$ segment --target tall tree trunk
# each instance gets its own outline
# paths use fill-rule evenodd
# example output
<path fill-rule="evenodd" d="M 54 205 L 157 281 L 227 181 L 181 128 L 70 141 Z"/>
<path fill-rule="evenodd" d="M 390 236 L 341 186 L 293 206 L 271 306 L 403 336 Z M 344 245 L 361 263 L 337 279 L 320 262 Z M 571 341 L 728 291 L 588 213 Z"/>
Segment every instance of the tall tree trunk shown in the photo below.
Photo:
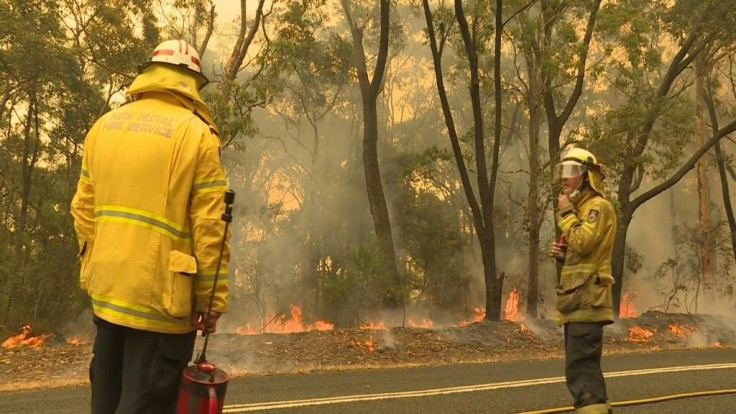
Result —
<path fill-rule="evenodd" d="M 306 215 L 304 242 L 304 249 L 302 259 L 302 293 L 300 297 L 302 302 L 303 320 L 310 323 L 314 321 L 317 302 L 317 296 L 319 291 L 318 282 L 319 284 L 318 271 L 320 256 L 317 252 L 314 227 L 318 193 L 317 188 L 318 160 L 320 139 L 316 116 L 313 114 L 307 117 L 312 128 L 313 138 L 312 151 L 311 155 L 312 159 L 306 185 L 308 186 L 302 208 Z M 311 109 L 304 107 L 305 113 Z"/>
<path fill-rule="evenodd" d="M 725 158 L 722 152 L 719 141 L 714 144 L 715 149 L 721 187 L 723 201 L 731 238 L 732 249 L 733 253 L 733 259 L 736 260 L 736 221 L 730 196 L 730 192 L 727 173 L 725 163 Z M 718 130 L 718 120 L 711 94 L 706 94 L 705 101 L 707 105 L 713 133 L 715 135 Z"/>
<path fill-rule="evenodd" d="M 362 97 L 363 113 L 363 155 L 364 171 L 370 210 L 373 219 L 378 245 L 380 251 L 383 275 L 394 282 L 394 287 L 389 287 L 384 293 L 384 306 L 391 308 L 401 307 L 404 312 L 402 326 L 405 322 L 405 315 L 403 287 L 397 270 L 392 231 L 380 173 L 377 148 L 378 130 L 377 99 L 382 90 L 383 80 L 387 63 L 389 32 L 390 0 L 380 0 L 380 34 L 378 56 L 372 81 L 369 77 L 363 41 L 363 29 L 357 25 L 354 20 L 347 0 L 341 0 L 342 7 L 351 30 L 355 55 L 355 60 Z"/>
<path fill-rule="evenodd" d="M 501 317 L 503 286 L 504 279 L 497 274 L 497 269 L 495 245 L 494 208 L 495 184 L 496 184 L 501 137 L 502 95 L 500 66 L 503 24 L 502 17 L 502 0 L 497 0 L 495 14 L 494 59 L 494 86 L 495 110 L 494 137 L 491 164 L 489 169 L 486 160 L 485 140 L 482 104 L 480 93 L 480 82 L 476 33 L 477 21 L 474 23 L 472 33 L 464 12 L 462 0 L 455 0 L 455 14 L 462 36 L 469 64 L 470 76 L 469 90 L 473 114 L 473 131 L 478 190 L 482 208 L 481 212 L 482 228 L 478 233 L 484 270 L 486 305 L 485 320 L 498 321 Z"/>
<path fill-rule="evenodd" d="M 635 209 L 649 198 L 642 198 L 643 194 L 639 196 L 635 200 L 631 200 L 631 193 L 637 189 L 643 175 L 642 168 L 638 161 L 645 150 L 652 130 L 661 112 L 662 103 L 667 97 L 672 85 L 679 75 L 690 65 L 702 49 L 694 47 L 698 37 L 696 32 L 691 32 L 683 42 L 678 51 L 673 57 L 666 73 L 661 80 L 655 92 L 649 112 L 636 133 L 631 133 L 625 137 L 627 142 L 621 176 L 619 181 L 617 198 L 620 206 L 620 214 L 612 256 L 612 271 L 615 282 L 612 289 L 612 295 L 614 314 L 618 317 L 623 284 L 626 236 Z M 637 172 L 639 173 L 638 180 L 634 180 Z"/>
<path fill-rule="evenodd" d="M 542 213 L 539 204 L 539 138 L 542 113 L 541 102 L 542 76 L 539 62 L 529 49 L 527 54 L 527 61 L 529 80 L 527 102 L 529 113 L 529 176 L 528 209 L 528 274 L 527 317 L 537 317 L 537 312 L 539 296 L 539 253 L 541 218 Z"/>
<path fill-rule="evenodd" d="M 497 274 L 497 269 L 495 245 L 495 231 L 493 215 L 494 211 L 494 203 L 501 138 L 502 114 L 501 56 L 502 48 L 503 21 L 502 16 L 503 4 L 502 0 L 496 0 L 495 18 L 494 55 L 494 92 L 495 104 L 494 137 L 492 160 L 490 171 L 491 177 L 486 189 L 488 193 L 484 198 L 484 189 L 479 190 L 485 206 L 486 237 L 488 241 L 488 265 L 484 266 L 487 290 L 486 301 L 486 319 L 496 321 L 500 319 L 501 315 L 503 286 L 504 278 Z M 474 105 L 474 118 L 476 122 L 476 136 L 480 133 L 480 143 L 483 139 L 481 105 L 476 51 L 475 42 L 473 42 L 473 49 L 475 58 L 471 60 L 471 80 L 474 74 L 475 79 L 471 84 L 471 95 Z M 461 0 L 455 0 L 456 8 L 461 4 Z M 484 178 L 486 169 L 479 169 L 479 174 L 482 170 Z"/>
<path fill-rule="evenodd" d="M 595 0 L 591 6 L 585 33 L 583 40 L 580 46 L 580 55 L 578 61 L 575 82 L 572 92 L 565 103 L 562 111 L 558 113 L 558 108 L 555 100 L 556 92 L 552 84 L 558 81 L 554 73 L 550 73 L 546 65 L 541 65 L 541 74 L 544 86 L 542 91 L 548 129 L 548 151 L 551 168 L 559 162 L 561 153 L 561 138 L 562 130 L 576 106 L 583 91 L 587 59 L 599 8 L 602 0 Z M 544 62 L 553 51 L 551 44 L 554 25 L 559 15 L 564 9 L 566 2 L 542 0 L 541 4 L 543 23 L 542 33 L 543 37 L 542 43 L 543 47 L 535 50 L 537 62 Z M 559 188 L 560 183 L 552 181 L 551 185 L 552 191 L 552 202 L 553 208 L 557 208 L 557 198 L 554 189 Z M 559 280 L 562 267 L 560 263 L 556 262 L 557 279 Z M 555 235 L 559 238 L 560 232 L 555 225 Z"/>
<path fill-rule="evenodd" d="M 21 175 L 20 198 L 20 207 L 17 218 L 17 225 L 14 230 L 14 239 L 15 256 L 13 277 L 8 290 L 9 294 L 6 312 L 6 321 L 11 324 L 15 322 L 12 313 L 12 303 L 18 299 L 23 300 L 21 289 L 26 286 L 27 265 L 29 256 L 28 233 L 27 227 L 34 170 L 39 158 L 40 145 L 39 132 L 38 103 L 35 90 L 31 89 L 29 93 L 28 111 L 23 133 L 23 151 L 20 163 Z"/>
<path fill-rule="evenodd" d="M 482 105 L 480 97 L 480 82 L 478 74 L 478 61 L 475 42 L 464 14 L 461 1 L 456 0 L 455 4 L 456 18 L 462 33 L 471 71 L 470 94 L 473 107 L 473 124 L 477 178 L 479 195 L 477 199 L 473 188 L 449 102 L 445 86 L 441 59 L 447 37 L 443 24 L 440 26 L 439 43 L 435 30 L 431 11 L 428 0 L 423 0 L 423 4 L 438 93 L 449 137 L 464 193 L 472 214 L 473 226 L 479 242 L 484 275 L 484 291 L 486 299 L 486 320 L 499 320 L 501 315 L 501 300 L 503 279 L 497 277 L 495 252 L 495 234 L 493 226 L 493 191 L 495 185 L 500 139 L 494 141 L 494 151 L 491 178 L 489 182 L 484 139 Z M 500 21 L 500 7 L 496 19 Z"/>
<path fill-rule="evenodd" d="M 701 266 L 700 271 L 703 284 L 702 310 L 707 312 L 707 306 L 715 300 L 713 281 L 714 246 L 710 220 L 708 173 L 707 160 L 703 157 L 697 162 L 697 179 L 699 220 L 703 238 L 700 248 Z M 704 130 L 703 126 L 705 90 L 705 63 L 701 55 L 696 61 L 695 115 L 694 120 L 695 128 L 694 132 L 696 147 L 702 147 L 704 140 L 703 136 Z"/>

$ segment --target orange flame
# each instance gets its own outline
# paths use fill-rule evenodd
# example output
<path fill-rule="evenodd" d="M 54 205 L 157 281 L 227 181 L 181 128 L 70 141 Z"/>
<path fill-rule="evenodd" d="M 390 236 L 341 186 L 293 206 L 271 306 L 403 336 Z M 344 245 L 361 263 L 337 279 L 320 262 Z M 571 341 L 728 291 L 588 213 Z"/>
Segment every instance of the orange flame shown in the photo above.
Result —
<path fill-rule="evenodd" d="M 316 320 L 314 324 L 307 324 L 306 326 L 306 330 L 309 331 L 313 331 L 315 330 L 320 331 L 324 331 L 333 330 L 334 328 L 334 324 L 332 323 L 320 320 Z"/>
<path fill-rule="evenodd" d="M 474 315 L 474 316 L 467 320 L 463 320 L 458 323 L 459 326 L 464 326 L 468 325 L 472 323 L 481 322 L 485 317 L 485 313 L 486 315 L 485 309 L 478 307 L 477 307 L 473 309 Z"/>
<path fill-rule="evenodd" d="M 620 306 L 619 314 L 619 318 L 632 318 L 636 317 L 638 313 L 634 304 L 632 303 L 637 296 L 637 292 L 633 291 L 626 291 L 622 296 Z"/>
<path fill-rule="evenodd" d="M 518 309 L 519 303 L 519 291 L 515 288 L 510 291 L 505 305 L 504 312 L 504 319 L 511 321 L 523 321 L 526 317 L 524 315 L 519 313 Z"/>
<path fill-rule="evenodd" d="M 355 340 L 351 340 L 350 345 L 357 348 L 362 348 L 366 350 L 366 351 L 370 353 L 374 351 L 375 346 L 373 336 L 370 336 L 366 341 L 362 342 L 357 341 Z"/>
<path fill-rule="evenodd" d="M 669 324 L 669 328 L 670 332 L 680 337 L 684 337 L 690 334 L 693 330 L 693 328 L 686 325 Z"/>
<path fill-rule="evenodd" d="M 259 332 L 255 329 L 249 324 L 244 325 L 246 326 L 240 326 L 235 329 L 236 333 L 240 335 L 257 335 Z"/>
<path fill-rule="evenodd" d="M 364 344 L 369 353 L 374 351 L 374 342 L 373 337 L 372 335 L 369 339 L 364 342 Z"/>
<path fill-rule="evenodd" d="M 651 338 L 654 334 L 654 332 L 648 330 L 638 326 L 631 326 L 628 328 L 629 336 L 629 341 L 636 342 L 645 342 Z"/>
<path fill-rule="evenodd" d="M 31 325 L 24 325 L 19 330 L 19 334 L 8 338 L 0 344 L 1 347 L 6 348 L 14 348 L 22 346 L 34 347 L 35 348 L 40 347 L 45 341 L 45 340 L 54 334 L 47 334 L 34 337 L 30 335 L 31 331 Z"/>
<path fill-rule="evenodd" d="M 322 331 L 334 329 L 334 324 L 323 320 L 317 320 L 312 324 L 305 324 L 302 320 L 302 311 L 299 306 L 291 305 L 289 315 L 281 315 L 275 318 L 261 331 L 248 324 L 236 328 L 235 332 L 240 335 L 256 335 L 260 333 L 268 333 L 283 334 L 318 330 Z"/>
<path fill-rule="evenodd" d="M 432 328 L 433 326 L 433 322 L 430 318 L 425 318 L 420 321 L 421 322 L 416 322 L 410 319 L 406 322 L 409 327 L 420 328 Z"/>
<path fill-rule="evenodd" d="M 530 341 L 535 342 L 533 332 L 524 325 L 526 324 L 521 323 L 520 326 L 520 332 L 524 334 Z"/>
<path fill-rule="evenodd" d="M 68 342 L 67 343 L 74 345 L 81 345 L 86 343 L 86 341 L 79 337 L 75 336 L 66 341 Z"/>
<path fill-rule="evenodd" d="M 361 328 L 359 329 L 370 330 L 387 330 L 387 329 L 382 321 L 378 321 L 380 322 L 369 322 L 361 323 L 359 327 Z"/>
<path fill-rule="evenodd" d="M 270 333 L 289 333 L 302 332 L 305 330 L 302 322 L 302 313 L 301 308 L 291 305 L 290 310 L 291 318 L 287 318 L 287 315 L 282 315 L 272 320 L 270 327 L 267 327 L 266 331 Z"/>

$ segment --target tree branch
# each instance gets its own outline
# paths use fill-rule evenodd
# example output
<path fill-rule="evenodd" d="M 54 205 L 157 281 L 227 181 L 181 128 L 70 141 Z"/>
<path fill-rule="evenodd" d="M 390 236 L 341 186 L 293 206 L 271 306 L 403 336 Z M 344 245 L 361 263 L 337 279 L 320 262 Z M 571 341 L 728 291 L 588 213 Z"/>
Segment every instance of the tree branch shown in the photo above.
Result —
<path fill-rule="evenodd" d="M 706 153 L 718 140 L 736 130 L 736 118 L 732 122 L 720 130 L 699 148 L 675 174 L 664 182 L 645 192 L 632 200 L 629 206 L 629 210 L 632 215 L 637 208 L 644 203 L 662 192 L 677 183 L 687 172 L 693 168 L 702 155 Z"/>

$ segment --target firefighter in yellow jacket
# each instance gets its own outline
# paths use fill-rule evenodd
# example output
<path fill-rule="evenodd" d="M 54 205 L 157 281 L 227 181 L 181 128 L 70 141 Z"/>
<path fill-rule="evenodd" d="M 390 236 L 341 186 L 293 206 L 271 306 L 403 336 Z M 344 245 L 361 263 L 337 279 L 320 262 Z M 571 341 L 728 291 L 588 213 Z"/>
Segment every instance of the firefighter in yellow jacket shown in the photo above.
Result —
<path fill-rule="evenodd" d="M 611 203 L 604 198 L 602 192 L 603 174 L 595 156 L 584 149 L 572 148 L 564 156 L 561 163 L 556 167 L 556 177 L 561 180 L 562 192 L 558 198 L 558 208 L 555 215 L 557 225 L 565 239 L 562 243 L 553 241 L 549 255 L 564 263 L 557 288 L 556 315 L 558 323 L 564 326 L 567 386 L 574 398 L 574 406 L 577 413 L 594 414 L 606 414 L 612 412 L 607 396 L 606 388 L 600 365 L 602 350 L 603 326 L 613 322 L 611 253 L 616 230 L 616 215 Z"/>
<path fill-rule="evenodd" d="M 217 129 L 198 91 L 208 82 L 202 74 L 198 52 L 183 40 L 168 40 L 156 47 L 127 91 L 130 102 L 102 116 L 93 126 L 85 139 L 81 175 L 71 209 L 80 248 L 81 269 L 80 284 L 90 297 L 97 331 L 90 368 L 92 395 L 92 413 L 174 413 L 182 371 L 192 357 L 197 329 L 215 332 L 218 316 L 227 311 L 229 234 L 224 235 L 225 224 L 221 218 L 225 208 L 226 177 L 220 161 Z M 223 239 L 225 243 L 211 313 L 206 315 Z"/>

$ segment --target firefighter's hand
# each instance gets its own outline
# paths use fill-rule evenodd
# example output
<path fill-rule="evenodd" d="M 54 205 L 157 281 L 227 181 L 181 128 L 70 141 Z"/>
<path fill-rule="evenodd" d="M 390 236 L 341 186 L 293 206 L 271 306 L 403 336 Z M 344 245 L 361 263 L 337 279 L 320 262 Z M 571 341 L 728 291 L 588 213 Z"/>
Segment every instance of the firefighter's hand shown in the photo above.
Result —
<path fill-rule="evenodd" d="M 192 324 L 195 329 L 201 330 L 203 335 L 207 333 L 212 333 L 216 332 L 216 327 L 217 321 L 221 315 L 221 313 L 213 311 L 210 311 L 207 318 L 205 318 L 205 312 L 196 312 L 192 314 Z"/>
<path fill-rule="evenodd" d="M 567 245 L 564 243 L 560 243 L 554 240 L 551 244 L 548 255 L 560 261 L 564 261 Z"/>
<path fill-rule="evenodd" d="M 558 197 L 558 206 L 559 210 L 564 210 L 570 208 L 572 205 L 570 200 L 568 196 L 564 194 L 560 194 Z"/>

